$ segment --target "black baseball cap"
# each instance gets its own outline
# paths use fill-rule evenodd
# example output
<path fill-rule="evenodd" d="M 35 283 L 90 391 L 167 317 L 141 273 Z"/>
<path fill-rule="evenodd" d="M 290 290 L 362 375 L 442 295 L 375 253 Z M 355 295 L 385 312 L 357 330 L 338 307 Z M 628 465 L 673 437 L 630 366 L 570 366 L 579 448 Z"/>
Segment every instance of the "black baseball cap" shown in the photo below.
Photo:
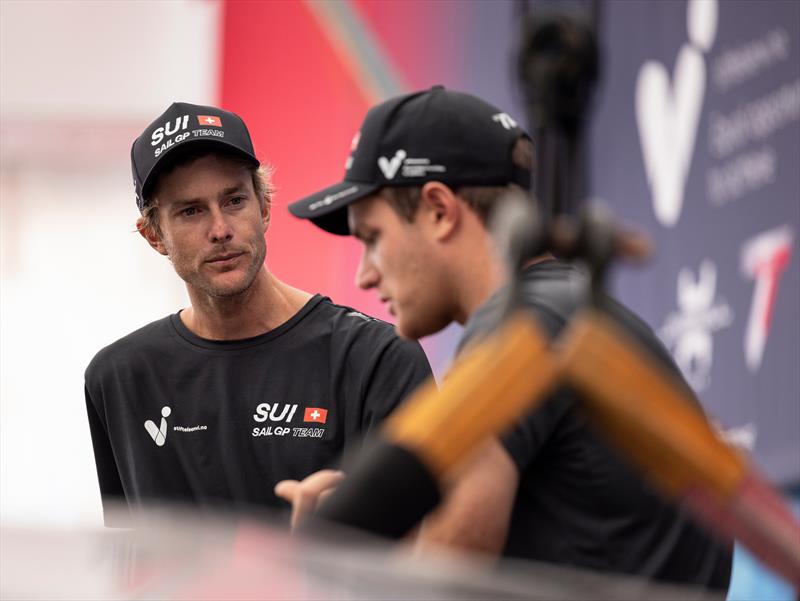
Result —
<path fill-rule="evenodd" d="M 352 143 L 343 181 L 291 204 L 288 210 L 297 217 L 308 219 L 326 231 L 342 235 L 349 234 L 346 206 L 372 194 L 385 186 L 418 186 L 429 181 L 438 181 L 453 187 L 466 185 L 489 186 L 517 183 L 526 189 L 530 187 L 531 171 L 517 168 L 512 161 L 512 149 L 518 139 L 527 135 L 507 113 L 472 95 L 435 86 L 430 89 L 393 98 L 370 109 Z"/>
<path fill-rule="evenodd" d="M 175 102 L 144 131 L 133 143 L 131 151 L 132 168 L 137 207 L 141 211 L 144 207 L 144 200 L 149 193 L 158 171 L 188 149 L 194 150 L 205 145 L 211 149 L 218 148 L 225 149 L 250 160 L 256 167 L 260 164 L 256 156 L 248 130 L 242 119 L 234 113 L 210 106 L 204 106 L 181 102 Z"/>

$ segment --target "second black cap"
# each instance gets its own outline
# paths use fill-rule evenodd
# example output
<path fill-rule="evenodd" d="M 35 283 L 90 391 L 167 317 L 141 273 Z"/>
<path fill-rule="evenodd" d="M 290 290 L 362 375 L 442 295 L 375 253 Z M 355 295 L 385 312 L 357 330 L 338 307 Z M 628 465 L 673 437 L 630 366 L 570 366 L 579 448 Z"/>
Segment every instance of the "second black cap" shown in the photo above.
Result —
<path fill-rule="evenodd" d="M 516 183 L 528 189 L 532 172 L 515 167 L 512 160 L 512 150 L 517 140 L 526 134 L 512 117 L 498 108 L 472 95 L 436 86 L 430 89 L 393 98 L 369 110 L 359 131 L 354 138 L 343 181 L 289 205 L 290 212 L 297 217 L 309 219 L 324 230 L 337 234 L 349 234 L 346 206 L 370 195 L 385 186 L 417 186 L 429 181 L 439 181 L 451 186 L 490 186 Z"/>

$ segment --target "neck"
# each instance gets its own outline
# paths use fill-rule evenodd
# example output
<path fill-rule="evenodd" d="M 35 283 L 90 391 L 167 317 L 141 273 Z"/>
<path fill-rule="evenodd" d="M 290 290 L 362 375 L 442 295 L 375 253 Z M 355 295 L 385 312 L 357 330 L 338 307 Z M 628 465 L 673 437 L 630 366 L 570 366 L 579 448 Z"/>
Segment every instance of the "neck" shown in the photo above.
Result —
<path fill-rule="evenodd" d="M 472 315 L 479 308 L 508 281 L 507 272 L 504 262 L 490 246 L 488 252 L 474 253 L 472 261 L 464 266 L 466 270 L 458 278 L 465 285 L 460 292 L 456 321 L 463 325 Z M 546 253 L 531 259 L 524 264 L 523 269 L 535 264 L 554 259 L 550 253 Z"/>
<path fill-rule="evenodd" d="M 247 290 L 235 296 L 220 298 L 188 287 L 191 306 L 180 313 L 181 320 L 190 331 L 200 337 L 212 340 L 234 340 L 248 338 L 268 332 L 284 323 L 299 311 L 311 297 L 311 294 L 287 285 L 276 278 L 264 266 L 259 272 L 252 284 Z"/>
<path fill-rule="evenodd" d="M 459 272 L 454 279 L 454 287 L 457 291 L 457 303 L 455 320 L 463 325 L 477 309 L 487 301 L 507 280 L 506 270 L 502 260 L 498 256 L 493 247 L 490 237 L 487 235 L 479 245 L 473 242 L 469 250 L 458 254 L 465 259 L 461 264 Z"/>

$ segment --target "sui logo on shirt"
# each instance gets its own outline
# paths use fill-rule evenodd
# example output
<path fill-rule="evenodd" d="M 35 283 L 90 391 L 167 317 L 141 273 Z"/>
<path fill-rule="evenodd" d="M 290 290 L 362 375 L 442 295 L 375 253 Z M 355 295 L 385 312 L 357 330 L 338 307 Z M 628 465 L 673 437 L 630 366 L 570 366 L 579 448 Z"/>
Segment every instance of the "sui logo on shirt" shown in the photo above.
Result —
<path fill-rule="evenodd" d="M 262 425 L 254 427 L 252 431 L 252 437 L 270 437 L 274 436 L 296 438 L 316 438 L 321 439 L 325 434 L 329 410 L 321 407 L 303 407 L 303 417 L 302 422 L 296 426 L 291 425 L 295 415 L 300 415 L 298 411 L 299 404 L 279 403 L 261 403 L 256 406 L 252 419 Z"/>

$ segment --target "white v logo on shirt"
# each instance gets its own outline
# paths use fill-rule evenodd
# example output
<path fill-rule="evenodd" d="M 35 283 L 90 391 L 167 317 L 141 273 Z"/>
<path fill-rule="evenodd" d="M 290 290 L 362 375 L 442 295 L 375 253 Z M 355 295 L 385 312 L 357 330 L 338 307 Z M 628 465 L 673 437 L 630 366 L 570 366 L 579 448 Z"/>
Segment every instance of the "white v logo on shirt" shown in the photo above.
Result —
<path fill-rule="evenodd" d="M 159 426 L 157 427 L 154 421 L 150 420 L 145 420 L 144 427 L 157 446 L 162 446 L 166 443 L 167 426 L 167 422 L 166 418 L 171 414 L 171 407 L 166 406 L 161 409 L 162 418 Z"/>

